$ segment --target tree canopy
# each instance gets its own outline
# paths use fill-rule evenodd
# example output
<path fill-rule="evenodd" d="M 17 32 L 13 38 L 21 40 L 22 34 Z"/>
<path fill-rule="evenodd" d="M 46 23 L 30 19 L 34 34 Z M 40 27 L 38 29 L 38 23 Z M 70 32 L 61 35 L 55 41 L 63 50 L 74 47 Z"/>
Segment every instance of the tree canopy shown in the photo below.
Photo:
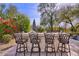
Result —
<path fill-rule="evenodd" d="M 53 22 L 55 18 L 55 10 L 56 4 L 54 3 L 40 3 L 38 7 L 38 10 L 41 14 L 41 23 L 39 24 L 44 25 L 48 25 L 49 24 L 51 28 L 53 28 L 53 23 L 55 22 Z M 52 31 L 52 29 L 50 30 Z"/>
<path fill-rule="evenodd" d="M 14 20 L 16 22 L 13 22 L 13 25 L 16 25 L 18 32 L 21 30 L 21 25 L 22 23 L 22 28 L 24 32 L 26 32 L 30 31 L 30 20 L 28 16 L 23 14 L 18 11 L 16 6 L 12 4 L 11 3 L 7 9 L 6 4 L 0 4 L 0 19 L 1 17 L 0 23 L 2 19 L 7 20 L 8 22 L 8 18 L 10 20 Z M 2 28 L 1 24 L 0 27 L 1 28 Z M 6 26 L 5 24 L 4 28 Z M 8 30 L 10 28 L 9 26 Z M 0 32 L 1 32 L 1 31 L 0 30 Z"/>
<path fill-rule="evenodd" d="M 65 22 L 66 24 L 69 23 L 71 25 L 72 29 L 71 31 L 76 31 L 76 29 L 73 24 L 73 21 L 77 18 L 79 18 L 79 4 L 75 4 L 71 5 L 73 4 L 67 5 L 65 5 L 61 7 L 62 6 L 55 4 L 57 3 L 52 4 L 54 3 L 41 3 L 40 5 L 39 3 L 38 10 L 41 14 L 41 18 L 40 21 L 41 19 L 41 24 L 45 26 L 46 26 L 48 23 L 50 27 L 51 25 L 51 29 L 55 23 L 58 24 L 62 22 Z M 60 9 L 57 9 L 58 8 Z M 66 27 L 66 26 L 65 25 L 65 27 Z"/>

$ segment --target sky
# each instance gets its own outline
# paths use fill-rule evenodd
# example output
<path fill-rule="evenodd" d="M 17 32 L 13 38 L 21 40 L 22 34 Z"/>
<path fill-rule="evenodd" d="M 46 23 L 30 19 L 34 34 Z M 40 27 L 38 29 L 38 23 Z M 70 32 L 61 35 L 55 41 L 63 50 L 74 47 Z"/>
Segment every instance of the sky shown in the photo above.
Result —
<path fill-rule="evenodd" d="M 40 13 L 38 11 L 38 5 L 40 4 L 36 3 L 14 3 L 13 5 L 17 7 L 17 10 L 21 13 L 22 13 L 28 16 L 30 19 L 31 24 L 32 24 L 34 19 L 35 19 L 36 23 L 36 25 L 40 25 Z M 58 5 L 62 6 L 69 5 L 75 5 L 73 4 L 63 4 L 65 3 L 61 4 L 61 3 L 57 5 L 60 6 Z M 8 3 L 6 5 L 8 8 L 10 4 Z M 64 26 L 62 22 L 61 26 L 62 24 L 62 28 Z M 75 23 L 76 23 L 76 21 L 72 22 Z M 70 27 L 69 24 L 68 27 Z"/>
<path fill-rule="evenodd" d="M 30 19 L 31 24 L 32 24 L 34 19 L 35 19 L 37 25 L 41 24 L 40 23 L 40 15 L 37 9 L 38 9 L 38 4 L 34 3 L 15 3 L 17 4 L 12 4 L 14 5 L 18 8 L 17 9 L 19 12 L 24 14 L 28 16 Z M 10 4 L 6 4 L 8 8 L 9 5 Z"/>

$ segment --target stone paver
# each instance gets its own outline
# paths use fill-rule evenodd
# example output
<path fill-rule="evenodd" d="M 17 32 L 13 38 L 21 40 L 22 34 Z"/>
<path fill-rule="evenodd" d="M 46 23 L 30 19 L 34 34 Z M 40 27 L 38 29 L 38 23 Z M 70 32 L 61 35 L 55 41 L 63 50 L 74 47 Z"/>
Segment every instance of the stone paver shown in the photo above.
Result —
<path fill-rule="evenodd" d="M 79 56 L 79 41 L 71 39 L 70 41 L 71 53 L 72 56 Z M 16 49 L 16 45 L 14 46 L 13 47 L 8 49 L 7 51 L 6 49 L 6 53 L 2 54 L 5 56 L 15 56 Z M 41 48 L 41 56 L 45 56 L 46 55 L 44 51 L 45 45 L 45 38 L 43 37 L 39 38 L 41 39 L 41 44 L 40 42 Z M 31 44 L 29 39 L 27 44 L 28 44 L 27 48 L 28 46 L 28 52 L 29 50 L 28 54 L 26 51 L 26 56 L 30 56 Z M 55 46 L 55 47 L 57 51 L 58 41 L 56 36 L 55 43 L 54 42 Z M 33 53 L 33 56 L 38 56 L 38 53 Z M 23 53 L 19 53 L 18 56 L 23 56 Z M 50 53 L 47 55 L 52 56 L 54 55 L 54 53 L 50 54 Z M 60 56 L 60 52 L 55 54 L 58 56 Z M 63 55 L 65 56 L 70 55 L 65 53 Z"/>
<path fill-rule="evenodd" d="M 79 56 L 79 46 L 78 45 L 76 45 L 75 40 L 71 40 L 71 42 L 70 43 L 72 44 L 70 46 L 71 46 L 71 54 L 72 56 Z M 15 46 L 7 50 L 5 54 L 3 54 L 4 56 L 15 56 L 15 52 L 16 52 L 16 46 Z M 45 56 L 46 55 L 45 52 L 42 49 L 41 56 Z M 33 56 L 38 56 L 38 53 L 34 53 L 32 54 Z M 30 52 L 27 53 L 26 51 L 26 56 L 30 56 Z M 18 56 L 23 56 L 23 53 L 19 53 Z M 49 56 L 53 56 L 54 54 L 53 52 L 51 55 L 50 53 L 48 54 Z M 60 53 L 56 53 L 57 56 L 60 56 Z M 68 54 L 65 54 L 64 52 L 63 56 L 67 56 Z M 30 48 L 29 48 L 30 49 Z M 30 51 L 30 50 L 29 50 Z"/>

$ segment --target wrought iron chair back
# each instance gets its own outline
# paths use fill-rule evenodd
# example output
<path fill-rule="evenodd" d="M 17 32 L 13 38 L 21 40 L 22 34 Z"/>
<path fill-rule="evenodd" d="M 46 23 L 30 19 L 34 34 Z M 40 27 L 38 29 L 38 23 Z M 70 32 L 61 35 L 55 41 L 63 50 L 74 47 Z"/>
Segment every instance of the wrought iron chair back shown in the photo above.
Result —
<path fill-rule="evenodd" d="M 62 32 L 59 36 L 59 42 L 57 51 L 61 51 L 61 56 L 63 52 L 64 54 L 65 52 L 70 54 L 71 57 L 70 46 L 69 44 L 70 34 L 62 34 Z M 60 47 L 61 49 L 62 50 L 59 49 Z M 60 45 L 61 42 L 61 47 Z M 68 46 L 68 47 L 67 48 L 67 46 Z"/>
<path fill-rule="evenodd" d="M 16 50 L 16 54 L 14 55 L 17 55 L 17 53 L 24 53 L 24 57 L 27 49 L 28 52 L 26 41 L 27 43 L 27 39 L 25 34 L 23 33 L 14 33 L 15 40 L 17 44 Z"/>
<path fill-rule="evenodd" d="M 30 40 L 30 42 L 34 44 L 40 43 L 39 42 L 40 40 L 38 38 L 38 34 L 36 33 L 31 33 L 29 34 Z"/>
<path fill-rule="evenodd" d="M 32 49 L 37 48 L 38 48 L 38 51 L 35 51 L 39 53 L 39 57 L 40 55 L 40 50 L 41 52 L 40 45 L 40 39 L 38 39 L 38 34 L 36 33 L 29 33 L 30 41 L 32 44 L 31 53 L 30 54 L 31 56 L 33 52 L 36 52 Z M 38 46 L 35 46 L 36 45 Z"/>
<path fill-rule="evenodd" d="M 22 33 L 22 40 L 28 41 L 28 34 L 26 33 Z"/>
<path fill-rule="evenodd" d="M 69 43 L 70 35 L 68 34 L 60 34 L 59 37 L 59 42 L 62 43 L 66 43 L 64 44 L 68 43 L 67 44 Z"/>
<path fill-rule="evenodd" d="M 45 36 L 45 43 L 51 44 L 54 43 L 54 34 L 50 33 L 46 33 L 44 34 Z"/>
<path fill-rule="evenodd" d="M 19 41 L 22 41 L 22 37 L 21 33 L 14 33 L 14 36 L 16 43 L 19 43 Z"/>

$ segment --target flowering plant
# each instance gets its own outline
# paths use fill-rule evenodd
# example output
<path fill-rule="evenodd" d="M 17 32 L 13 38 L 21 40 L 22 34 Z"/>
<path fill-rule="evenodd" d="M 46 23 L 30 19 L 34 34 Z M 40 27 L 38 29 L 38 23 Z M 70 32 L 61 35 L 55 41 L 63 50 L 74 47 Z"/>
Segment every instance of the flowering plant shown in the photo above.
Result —
<path fill-rule="evenodd" d="M 2 18 L 0 18 L 0 27 L 1 31 L 0 32 L 4 33 L 4 34 L 8 33 L 6 34 L 10 34 L 18 30 L 17 29 L 17 28 L 15 24 L 14 25 L 15 21 L 12 19 L 5 20 Z"/>

